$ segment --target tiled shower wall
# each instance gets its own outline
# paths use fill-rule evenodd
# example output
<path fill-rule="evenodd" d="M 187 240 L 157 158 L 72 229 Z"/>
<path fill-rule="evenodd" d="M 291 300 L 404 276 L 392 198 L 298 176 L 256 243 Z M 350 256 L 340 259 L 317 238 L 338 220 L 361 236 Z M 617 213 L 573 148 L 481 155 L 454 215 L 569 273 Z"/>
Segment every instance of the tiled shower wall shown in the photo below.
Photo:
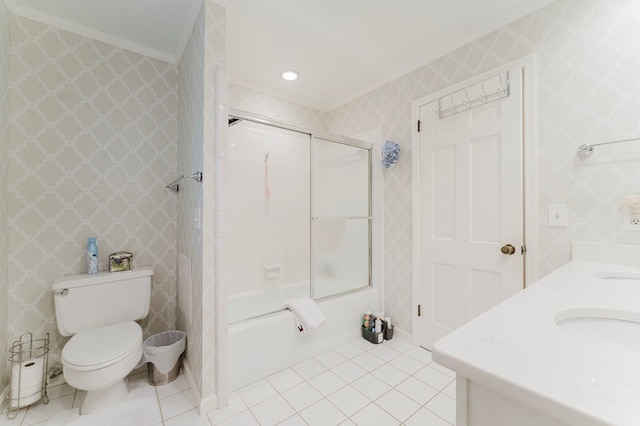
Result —
<path fill-rule="evenodd" d="M 576 154 L 578 145 L 640 136 L 640 43 L 640 4 L 634 0 L 558 0 L 552 4 L 385 85 L 376 90 L 330 112 L 328 126 L 332 131 L 343 134 L 355 134 L 380 125 L 384 125 L 386 137 L 400 143 L 402 150 L 401 159 L 396 168 L 385 172 L 385 290 L 386 310 L 403 330 L 411 331 L 412 302 L 411 137 L 411 102 L 438 90 L 527 55 L 535 54 L 537 66 L 535 78 L 536 113 L 537 153 L 534 159 L 537 190 L 527 196 L 527 201 L 537 203 L 536 220 L 539 226 L 536 245 L 528 244 L 528 251 L 539 256 L 538 264 L 532 265 L 538 278 L 570 260 L 570 245 L 572 240 L 599 242 L 640 243 L 640 232 L 623 230 L 619 202 L 623 196 L 640 193 L 640 143 L 602 147 L 589 159 L 579 159 Z M 552 229 L 546 225 L 548 204 L 567 204 L 569 212 L 569 227 Z"/>
<path fill-rule="evenodd" d="M 4 2 L 0 2 L 0 392 L 5 389 L 9 379 L 7 369 L 7 354 L 8 349 L 7 326 L 8 322 L 7 309 L 7 269 L 8 243 L 7 234 L 8 228 L 7 205 L 8 191 L 7 182 L 8 176 L 7 172 L 8 164 L 8 122 L 9 118 L 8 103 L 9 80 L 8 69 L 10 43 L 9 30 L 9 12 Z"/>
<path fill-rule="evenodd" d="M 163 187 L 177 176 L 177 67 L 14 15 L 11 20 L 9 157 L 8 162 L 8 340 L 30 330 L 39 336 L 46 332 L 51 333 L 53 362 L 58 361 L 62 341 L 56 329 L 51 284 L 58 276 L 85 272 L 84 253 L 87 236 L 97 236 L 100 253 L 100 269 L 106 269 L 108 253 L 119 250 L 128 250 L 134 253 L 134 265 L 151 265 L 154 270 L 150 315 L 143 323 L 146 335 L 175 327 L 176 239 L 176 197 Z"/>
<path fill-rule="evenodd" d="M 230 128 L 227 164 L 227 271 L 229 296 L 245 293 L 275 290 L 282 285 L 309 281 L 310 206 L 310 167 L 309 162 L 310 136 L 254 124 L 242 122 Z M 265 195 L 267 174 L 269 185 L 269 196 Z"/>

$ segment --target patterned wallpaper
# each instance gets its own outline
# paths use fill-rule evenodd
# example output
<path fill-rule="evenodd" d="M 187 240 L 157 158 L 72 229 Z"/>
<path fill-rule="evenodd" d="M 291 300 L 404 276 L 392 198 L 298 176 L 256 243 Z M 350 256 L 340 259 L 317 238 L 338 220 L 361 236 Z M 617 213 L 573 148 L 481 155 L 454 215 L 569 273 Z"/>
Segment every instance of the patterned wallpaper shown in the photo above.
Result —
<path fill-rule="evenodd" d="M 527 248 L 539 256 L 538 265 L 532 265 L 539 277 L 558 267 L 570 259 L 570 244 L 572 240 L 640 244 L 640 232 L 624 231 L 618 204 L 622 196 L 640 193 L 640 143 L 598 148 L 593 156 L 585 160 L 577 159 L 576 150 L 579 145 L 640 136 L 640 79 L 640 25 L 640 4 L 633 0 L 559 0 L 554 3 L 330 112 L 327 126 L 336 133 L 355 134 L 383 124 L 386 137 L 401 144 L 401 160 L 394 170 L 385 171 L 385 282 L 386 313 L 395 318 L 400 329 L 411 331 L 412 296 L 411 141 L 411 102 L 430 93 L 530 54 L 536 53 L 536 106 L 537 157 L 533 159 L 536 165 L 537 191 L 527 195 L 528 200 L 537 202 L 538 244 Z M 546 221 L 548 204 L 567 204 L 569 212 L 569 226 L 565 228 L 549 228 Z"/>
<path fill-rule="evenodd" d="M 8 242 L 6 237 L 8 229 L 7 205 L 8 191 L 7 183 L 8 153 L 8 122 L 9 118 L 8 101 L 9 80 L 8 69 L 10 42 L 9 33 L 9 12 L 4 2 L 0 2 L 0 394 L 8 383 L 9 377 L 7 370 L 7 356 L 9 344 L 7 336 L 7 326 L 8 322 L 7 311 L 7 270 Z"/>
<path fill-rule="evenodd" d="M 204 23 L 204 7 L 199 14 L 179 65 L 178 146 L 178 175 L 188 174 L 202 170 L 203 144 Z M 178 282 L 178 299 L 191 296 L 189 303 L 193 306 L 200 305 L 202 290 L 202 233 L 194 219 L 200 215 L 202 207 L 202 185 L 190 179 L 181 181 L 179 193 L 174 194 L 178 201 L 178 227 L 177 242 L 178 252 L 191 260 L 191 282 Z M 201 337 L 202 313 L 201 309 L 191 309 L 191 317 L 187 317 L 188 313 L 178 309 L 177 315 L 178 327 L 186 331 L 188 336 L 185 358 L 200 391 L 202 390 L 202 341 Z M 179 277 L 189 275 L 179 274 Z M 187 306 L 181 302 L 180 306 Z"/>
<path fill-rule="evenodd" d="M 53 362 L 58 361 L 62 342 L 56 330 L 50 285 L 58 276 L 85 272 L 83 257 L 87 236 L 97 236 L 100 253 L 100 269 L 106 269 L 108 253 L 119 250 L 134 252 L 134 265 L 151 265 L 154 271 L 150 313 L 144 324 L 145 336 L 175 327 L 176 239 L 176 197 L 163 186 L 176 177 L 177 151 L 177 67 L 14 15 L 11 20 L 9 160 L 8 175 L 8 284 L 8 338 L 12 340 L 23 332 L 32 331 L 38 336 L 51 332 Z"/>

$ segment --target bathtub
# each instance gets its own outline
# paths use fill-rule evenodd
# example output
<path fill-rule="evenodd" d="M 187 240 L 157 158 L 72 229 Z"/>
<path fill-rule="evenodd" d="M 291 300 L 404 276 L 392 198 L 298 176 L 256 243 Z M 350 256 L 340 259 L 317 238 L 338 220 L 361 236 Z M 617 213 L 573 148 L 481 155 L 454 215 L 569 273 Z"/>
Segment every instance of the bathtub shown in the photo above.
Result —
<path fill-rule="evenodd" d="M 360 326 L 363 312 L 367 310 L 378 311 L 378 293 L 376 289 L 368 288 L 327 299 L 317 303 L 327 318 L 327 322 L 318 329 L 301 337 L 295 325 L 292 313 L 287 310 L 257 318 L 239 322 L 229 326 L 228 340 L 229 350 L 229 390 L 235 390 L 340 345 L 360 336 Z M 229 319 L 234 308 L 230 302 L 229 309 Z M 293 297 L 300 297 L 299 293 Z"/>

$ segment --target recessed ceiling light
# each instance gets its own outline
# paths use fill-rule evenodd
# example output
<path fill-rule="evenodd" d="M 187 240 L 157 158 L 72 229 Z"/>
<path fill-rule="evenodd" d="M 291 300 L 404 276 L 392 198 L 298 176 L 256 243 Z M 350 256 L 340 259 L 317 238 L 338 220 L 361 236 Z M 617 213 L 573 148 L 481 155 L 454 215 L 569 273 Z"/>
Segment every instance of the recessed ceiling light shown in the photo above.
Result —
<path fill-rule="evenodd" d="M 281 77 L 286 80 L 289 81 L 293 81 L 297 79 L 298 79 L 299 75 L 298 72 L 291 70 L 286 70 L 281 73 Z"/>

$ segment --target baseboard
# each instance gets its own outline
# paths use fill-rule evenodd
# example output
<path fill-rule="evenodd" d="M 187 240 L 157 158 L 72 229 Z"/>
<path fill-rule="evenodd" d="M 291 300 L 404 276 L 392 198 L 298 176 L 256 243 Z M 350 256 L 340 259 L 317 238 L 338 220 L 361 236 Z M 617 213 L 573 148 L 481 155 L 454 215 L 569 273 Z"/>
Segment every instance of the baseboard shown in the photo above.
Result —
<path fill-rule="evenodd" d="M 199 415 L 203 416 L 217 408 L 217 397 L 215 394 L 211 396 L 207 397 L 203 399 L 196 384 L 195 380 L 186 360 L 183 358 L 183 372 L 185 377 L 187 381 L 193 398 L 197 405 Z"/>
<path fill-rule="evenodd" d="M 395 326 L 394 331 L 394 337 L 400 338 L 400 339 L 409 343 L 414 344 L 413 334 L 406 331 Z"/>

